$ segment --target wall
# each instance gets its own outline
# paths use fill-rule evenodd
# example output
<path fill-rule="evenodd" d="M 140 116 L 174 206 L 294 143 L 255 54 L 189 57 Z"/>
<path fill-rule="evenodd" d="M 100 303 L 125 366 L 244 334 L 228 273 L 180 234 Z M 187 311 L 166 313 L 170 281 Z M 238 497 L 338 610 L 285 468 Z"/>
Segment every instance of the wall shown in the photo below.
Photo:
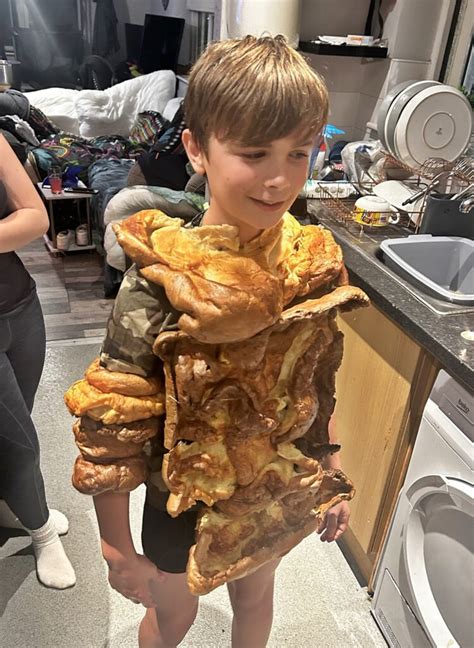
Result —
<path fill-rule="evenodd" d="M 184 18 L 186 21 L 179 58 L 179 63 L 185 65 L 189 62 L 190 34 L 189 19 L 190 15 L 187 6 L 187 0 L 170 0 L 167 10 L 165 11 L 161 0 L 114 0 L 114 4 L 119 22 L 118 29 L 121 48 L 119 59 L 123 60 L 126 56 L 124 23 L 140 24 L 144 23 L 145 14 L 161 15 L 179 18 Z"/>
<path fill-rule="evenodd" d="M 330 93 L 330 122 L 346 130 L 346 139 L 364 139 L 368 122 L 374 124 L 380 104 L 390 89 L 403 81 L 437 78 L 454 6 L 454 0 L 386 0 L 381 4 L 384 23 L 383 38 L 387 39 L 389 47 L 389 59 L 307 55 L 312 65 L 326 80 Z M 350 33 L 363 33 L 369 4 L 363 0 L 341 0 L 337 3 L 326 0 L 302 0 L 301 33 L 303 40 L 313 38 L 318 34 L 344 35 Z"/>
<path fill-rule="evenodd" d="M 463 0 L 460 11 L 460 15 L 455 33 L 452 51 L 448 63 L 446 73 L 446 82 L 457 86 L 461 84 L 463 75 L 471 45 L 471 40 L 473 36 L 474 16 L 474 2 L 471 0 Z"/>
<path fill-rule="evenodd" d="M 338 35 L 345 35 L 349 33 L 363 33 L 370 0 L 323 0 L 300 0 L 300 40 L 309 40 L 323 34 Z M 228 0 L 222 0 L 222 6 L 223 18 L 220 37 L 227 38 L 226 20 Z M 246 0 L 251 2 L 266 3 L 271 8 L 272 0 Z"/>
<path fill-rule="evenodd" d="M 344 36 L 348 34 L 363 34 L 369 7 L 371 0 L 301 0 L 300 40 L 310 40 L 319 35 L 339 35 Z"/>
<path fill-rule="evenodd" d="M 3 49 L 5 44 L 11 45 L 12 43 L 11 27 L 10 22 L 10 10 L 7 2 L 0 2 L 0 58 L 4 58 L 4 51 Z"/>
<path fill-rule="evenodd" d="M 360 92 L 366 77 L 377 78 L 380 83 L 386 74 L 386 62 L 378 60 L 370 61 L 356 57 L 323 56 L 307 54 L 306 56 L 312 65 L 324 78 L 328 86 L 330 105 L 329 122 L 346 131 L 342 139 L 353 139 L 358 118 Z M 336 3 L 331 0 L 302 0 L 301 6 L 300 35 L 301 40 L 311 40 L 320 35 L 332 35 L 363 34 L 370 4 L 370 0 L 340 0 Z M 370 75 L 367 69 L 370 65 Z"/>
<path fill-rule="evenodd" d="M 125 41 L 124 23 L 143 24 L 146 13 L 186 19 L 178 63 L 187 66 L 190 62 L 190 43 L 191 29 L 190 22 L 191 14 L 188 8 L 205 11 L 214 11 L 215 17 L 215 38 L 219 38 L 219 33 L 221 21 L 221 0 L 170 0 L 166 11 L 163 6 L 162 0 L 114 0 L 119 26 L 119 37 L 121 48 L 119 60 L 123 60 L 126 54 Z"/>
<path fill-rule="evenodd" d="M 387 93 L 397 84 L 410 80 L 437 79 L 454 8 L 455 0 L 398 0 L 394 3 L 386 10 L 383 37 L 388 40 L 389 52 L 389 60 L 385 62 L 386 68 L 385 78 L 381 78 L 381 70 L 373 75 L 369 73 L 365 76 L 361 91 L 357 116 L 354 126 L 354 137 L 362 137 L 366 129 L 367 122 L 375 124 L 378 110 Z"/>

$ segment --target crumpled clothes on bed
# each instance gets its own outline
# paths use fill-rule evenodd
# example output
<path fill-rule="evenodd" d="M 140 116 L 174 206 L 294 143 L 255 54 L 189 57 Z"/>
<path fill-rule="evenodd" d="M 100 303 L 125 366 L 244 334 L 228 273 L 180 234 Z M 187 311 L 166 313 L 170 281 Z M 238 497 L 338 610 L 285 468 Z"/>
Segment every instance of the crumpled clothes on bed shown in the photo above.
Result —
<path fill-rule="evenodd" d="M 104 136 L 88 139 L 62 132 L 42 142 L 40 146 L 32 150 L 39 168 L 46 175 L 51 165 L 68 166 L 80 166 L 84 168 L 79 178 L 87 184 L 88 180 L 88 168 L 96 161 L 103 158 L 112 159 L 133 159 L 142 153 L 147 147 L 131 143 L 128 139 L 121 136 Z"/>
<path fill-rule="evenodd" d="M 22 119 L 28 120 L 29 115 L 30 105 L 28 98 L 21 92 L 14 90 L 7 90 L 0 94 L 0 116 L 11 115 L 16 115 Z"/>

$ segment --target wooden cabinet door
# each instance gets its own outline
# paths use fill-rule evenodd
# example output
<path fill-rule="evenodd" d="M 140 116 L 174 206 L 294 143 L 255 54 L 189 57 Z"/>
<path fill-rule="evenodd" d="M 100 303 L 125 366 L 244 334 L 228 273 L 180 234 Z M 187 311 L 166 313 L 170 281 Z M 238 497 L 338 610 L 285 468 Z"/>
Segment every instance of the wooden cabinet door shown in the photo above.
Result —
<path fill-rule="evenodd" d="M 347 540 L 352 539 L 353 549 L 366 561 L 360 567 L 368 580 L 382 541 L 382 535 L 403 477 L 407 458 L 429 390 L 418 386 L 420 376 L 426 374 L 423 350 L 374 306 L 340 315 L 338 323 L 345 337 L 343 361 L 336 380 L 336 425 L 338 440 L 341 444 L 341 457 L 343 469 L 355 484 L 356 495 L 351 504 L 351 521 Z"/>

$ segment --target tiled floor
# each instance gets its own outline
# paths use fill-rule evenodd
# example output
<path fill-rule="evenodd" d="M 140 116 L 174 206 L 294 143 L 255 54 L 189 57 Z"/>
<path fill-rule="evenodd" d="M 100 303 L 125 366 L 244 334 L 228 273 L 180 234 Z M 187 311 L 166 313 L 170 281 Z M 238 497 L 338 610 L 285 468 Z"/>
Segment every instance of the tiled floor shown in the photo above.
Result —
<path fill-rule="evenodd" d="M 79 252 L 58 256 L 54 256 L 49 253 L 40 239 L 21 250 L 20 257 L 36 282 L 39 296 L 45 318 L 47 341 L 83 338 L 103 336 L 107 319 L 113 304 L 113 299 L 104 299 L 102 257 L 96 252 Z"/>

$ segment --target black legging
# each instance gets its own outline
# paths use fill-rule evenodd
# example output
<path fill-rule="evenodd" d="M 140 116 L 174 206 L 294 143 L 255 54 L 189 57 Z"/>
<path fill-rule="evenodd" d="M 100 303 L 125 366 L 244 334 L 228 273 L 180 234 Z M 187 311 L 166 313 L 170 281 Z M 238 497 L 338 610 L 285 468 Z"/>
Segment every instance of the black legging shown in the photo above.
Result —
<path fill-rule="evenodd" d="M 43 316 L 37 294 L 19 313 L 0 317 L 0 498 L 4 499 L 23 525 L 30 529 L 37 529 L 44 525 L 48 518 L 48 512 L 43 479 L 40 469 L 40 453 L 37 433 L 30 415 L 44 364 L 45 352 L 45 332 Z"/>

